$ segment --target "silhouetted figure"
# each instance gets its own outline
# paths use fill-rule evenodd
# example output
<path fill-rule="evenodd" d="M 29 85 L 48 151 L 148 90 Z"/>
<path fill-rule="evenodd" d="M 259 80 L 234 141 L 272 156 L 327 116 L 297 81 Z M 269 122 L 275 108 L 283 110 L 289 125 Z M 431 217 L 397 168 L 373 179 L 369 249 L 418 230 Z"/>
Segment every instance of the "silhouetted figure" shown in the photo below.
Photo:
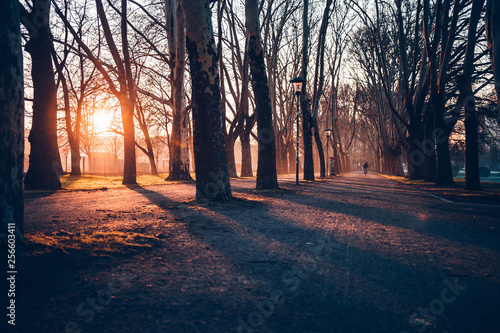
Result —
<path fill-rule="evenodd" d="M 365 176 L 367 174 L 367 170 L 369 167 L 369 165 L 366 161 L 363 166 Z"/>

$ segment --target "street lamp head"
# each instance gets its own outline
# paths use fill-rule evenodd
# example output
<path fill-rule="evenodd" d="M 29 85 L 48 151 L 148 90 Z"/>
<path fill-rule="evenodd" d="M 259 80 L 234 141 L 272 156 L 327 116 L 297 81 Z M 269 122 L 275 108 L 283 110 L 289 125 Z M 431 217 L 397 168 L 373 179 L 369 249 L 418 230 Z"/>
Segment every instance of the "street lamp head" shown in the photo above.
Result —
<path fill-rule="evenodd" d="M 323 131 L 327 132 L 331 132 L 332 130 L 328 128 Z"/>
<path fill-rule="evenodd" d="M 302 86 L 306 81 L 305 79 L 300 77 L 297 77 L 289 81 L 292 83 L 293 83 L 295 92 L 296 94 L 300 94 L 302 90 Z"/>

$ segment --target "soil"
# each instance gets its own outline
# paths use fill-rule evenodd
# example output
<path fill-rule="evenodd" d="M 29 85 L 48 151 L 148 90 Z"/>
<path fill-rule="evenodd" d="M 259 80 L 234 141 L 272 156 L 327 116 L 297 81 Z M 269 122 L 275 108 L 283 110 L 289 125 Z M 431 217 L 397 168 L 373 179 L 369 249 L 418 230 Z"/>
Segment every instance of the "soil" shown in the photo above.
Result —
<path fill-rule="evenodd" d="M 58 192 L 50 195 L 32 194 L 25 197 L 25 232 L 31 246 L 19 259 L 16 301 L 17 307 L 15 332 L 365 332 L 498 332 L 498 314 L 500 307 L 500 208 L 498 204 L 443 200 L 423 190 L 370 174 L 356 172 L 324 180 L 294 184 L 294 175 L 279 177 L 280 191 L 255 191 L 255 179 L 231 179 L 234 200 L 220 205 L 194 202 L 195 184 L 189 183 L 90 191 Z"/>

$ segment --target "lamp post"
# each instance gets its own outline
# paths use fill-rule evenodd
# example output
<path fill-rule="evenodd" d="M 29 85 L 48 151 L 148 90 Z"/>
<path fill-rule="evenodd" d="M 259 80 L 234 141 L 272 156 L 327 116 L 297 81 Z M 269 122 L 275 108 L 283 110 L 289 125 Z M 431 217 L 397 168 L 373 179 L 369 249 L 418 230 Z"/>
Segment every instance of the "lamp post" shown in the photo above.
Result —
<path fill-rule="evenodd" d="M 297 103 L 297 108 L 296 123 L 297 127 L 296 144 L 296 185 L 300 184 L 299 183 L 299 121 L 300 111 L 299 106 L 300 100 L 300 96 L 302 89 L 302 85 L 306 82 L 305 78 L 297 77 L 289 81 L 293 83 L 294 89 L 296 95 Z"/>
<path fill-rule="evenodd" d="M 328 129 L 328 128 L 323 131 L 326 132 L 327 132 L 327 141 L 326 150 L 327 154 L 326 165 L 326 174 L 328 177 L 329 173 L 329 141 L 331 129 Z"/>

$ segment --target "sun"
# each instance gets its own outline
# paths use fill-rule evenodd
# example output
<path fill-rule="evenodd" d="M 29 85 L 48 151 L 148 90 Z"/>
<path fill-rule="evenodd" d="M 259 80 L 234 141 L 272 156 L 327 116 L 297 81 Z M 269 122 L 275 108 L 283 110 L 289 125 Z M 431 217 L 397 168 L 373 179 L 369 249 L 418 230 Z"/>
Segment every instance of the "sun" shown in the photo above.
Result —
<path fill-rule="evenodd" d="M 100 109 L 95 111 L 93 118 L 93 122 L 95 131 L 99 134 L 103 134 L 110 131 L 111 128 L 115 121 L 114 118 L 114 114 L 110 112 L 105 110 Z"/>

